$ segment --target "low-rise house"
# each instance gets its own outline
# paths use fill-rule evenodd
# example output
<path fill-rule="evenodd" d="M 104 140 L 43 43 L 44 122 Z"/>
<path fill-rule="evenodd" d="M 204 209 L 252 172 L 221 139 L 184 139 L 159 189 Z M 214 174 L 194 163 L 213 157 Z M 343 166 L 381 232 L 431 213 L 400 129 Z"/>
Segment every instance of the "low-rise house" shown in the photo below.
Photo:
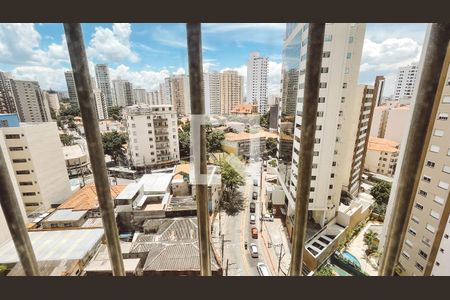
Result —
<path fill-rule="evenodd" d="M 370 136 L 369 139 L 364 167 L 368 171 L 392 177 L 394 175 L 398 158 L 399 152 L 399 143 L 394 141 L 374 137 Z"/>

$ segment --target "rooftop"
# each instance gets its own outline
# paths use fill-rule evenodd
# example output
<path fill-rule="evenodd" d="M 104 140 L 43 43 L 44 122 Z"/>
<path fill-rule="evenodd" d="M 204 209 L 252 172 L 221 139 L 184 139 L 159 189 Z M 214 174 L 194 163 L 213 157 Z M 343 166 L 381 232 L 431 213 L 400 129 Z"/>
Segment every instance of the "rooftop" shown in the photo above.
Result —
<path fill-rule="evenodd" d="M 106 245 L 102 244 L 99 248 L 97 252 L 85 268 L 86 273 L 99 272 L 112 272 L 108 251 Z M 129 273 L 133 273 L 139 268 L 140 258 L 131 258 L 129 259 L 123 259 L 124 266 L 125 272 Z M 121 243 L 121 247 L 123 251 L 123 243 Z"/>
<path fill-rule="evenodd" d="M 262 129 L 257 133 L 252 134 L 245 132 L 236 133 L 228 132 L 230 133 L 225 133 L 225 140 L 232 141 L 237 141 L 248 140 L 258 138 L 277 138 L 278 136 L 277 134 L 263 130 Z"/>
<path fill-rule="evenodd" d="M 399 152 L 399 143 L 394 141 L 389 140 L 370 136 L 369 139 L 368 147 L 367 149 L 369 150 L 387 152 Z"/>
<path fill-rule="evenodd" d="M 97 195 L 94 183 L 87 185 L 78 191 L 66 201 L 57 208 L 60 209 L 85 210 L 97 209 L 99 206 Z M 126 187 L 124 185 L 110 185 L 111 195 L 113 199 Z"/>
<path fill-rule="evenodd" d="M 165 193 L 167 190 L 169 186 L 172 179 L 173 175 L 172 173 L 155 173 L 151 174 L 146 174 L 139 180 L 138 184 L 143 184 L 144 188 L 144 193 L 157 193 L 157 192 L 161 193 Z"/>
<path fill-rule="evenodd" d="M 66 160 L 73 159 L 82 158 L 80 157 L 86 156 L 86 152 L 83 149 L 81 145 L 77 144 L 70 146 L 64 146 L 63 149 L 63 153 Z"/>
<path fill-rule="evenodd" d="M 232 113 L 245 114 L 249 114 L 258 112 L 257 111 L 257 106 L 253 104 L 249 103 L 242 103 L 244 104 L 240 104 L 236 105 L 232 111 Z"/>
<path fill-rule="evenodd" d="M 43 221 L 48 222 L 54 222 L 73 221 L 77 221 L 84 217 L 88 211 L 86 210 L 78 210 L 74 211 L 71 209 L 57 209 L 56 211 L 51 214 L 48 218 Z"/>
<path fill-rule="evenodd" d="M 80 260 L 84 258 L 103 237 L 104 233 L 104 229 L 77 229 L 73 230 L 29 231 L 29 235 L 36 257 L 37 261 L 68 260 Z M 6 264 L 17 263 L 19 260 L 14 244 L 12 240 L 9 240 L 0 246 L 0 263 Z"/>

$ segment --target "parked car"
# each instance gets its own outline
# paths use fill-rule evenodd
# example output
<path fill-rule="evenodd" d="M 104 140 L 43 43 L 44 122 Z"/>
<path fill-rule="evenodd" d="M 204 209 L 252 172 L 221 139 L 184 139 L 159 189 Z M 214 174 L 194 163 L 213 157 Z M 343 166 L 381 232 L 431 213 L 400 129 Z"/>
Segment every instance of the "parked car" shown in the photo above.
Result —
<path fill-rule="evenodd" d="M 255 243 L 251 243 L 249 249 L 250 252 L 252 257 L 254 258 L 258 258 L 259 257 L 258 255 L 258 251 L 257 247 Z"/>
<path fill-rule="evenodd" d="M 254 202 L 251 202 L 250 205 L 250 213 L 255 213 L 255 208 L 256 206 Z"/>
<path fill-rule="evenodd" d="M 257 265 L 257 269 L 260 276 L 271 276 L 271 275 L 267 267 L 264 263 L 260 262 Z"/>
<path fill-rule="evenodd" d="M 251 234 L 253 239 L 258 239 L 258 231 L 256 227 L 254 226 L 252 226 L 251 230 Z"/>
<path fill-rule="evenodd" d="M 274 220 L 274 218 L 272 214 L 264 214 L 261 218 L 260 216 L 260 220 L 265 221 L 273 222 Z"/>
<path fill-rule="evenodd" d="M 256 220 L 256 218 L 254 214 L 251 214 L 250 217 L 250 224 L 255 224 Z"/>
<path fill-rule="evenodd" d="M 254 191 L 252 194 L 252 198 L 253 200 L 257 200 L 258 195 L 257 192 Z"/>
<path fill-rule="evenodd" d="M 253 179 L 253 186 L 258 186 L 258 179 Z"/>

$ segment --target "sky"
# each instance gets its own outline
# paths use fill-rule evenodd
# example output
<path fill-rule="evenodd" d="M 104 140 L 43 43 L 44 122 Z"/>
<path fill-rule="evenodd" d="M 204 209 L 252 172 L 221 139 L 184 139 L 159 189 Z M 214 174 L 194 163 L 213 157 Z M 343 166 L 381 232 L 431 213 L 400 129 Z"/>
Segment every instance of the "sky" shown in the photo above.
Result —
<path fill-rule="evenodd" d="M 106 63 L 110 66 L 111 79 L 119 78 L 131 80 L 135 88 L 156 89 L 163 80 L 171 74 L 188 74 L 186 33 L 185 24 L 127 23 L 91 24 L 86 23 L 82 26 L 90 69 L 93 76 L 95 63 Z M 11 72 L 15 79 L 38 80 L 42 89 L 67 90 L 63 72 L 71 68 L 62 24 L 38 23 L 0 24 L 0 71 Z M 269 58 L 269 94 L 278 95 L 280 88 L 282 48 L 285 29 L 285 23 L 231 23 L 223 24 L 203 23 L 202 27 L 203 65 L 205 71 L 236 70 L 246 78 L 246 63 L 250 52 L 256 51 Z M 419 61 L 427 24 L 381 23 L 367 23 L 360 72 L 358 82 L 362 84 L 373 84 L 376 75 L 386 76 L 385 97 L 393 93 L 396 72 L 399 67 Z"/>

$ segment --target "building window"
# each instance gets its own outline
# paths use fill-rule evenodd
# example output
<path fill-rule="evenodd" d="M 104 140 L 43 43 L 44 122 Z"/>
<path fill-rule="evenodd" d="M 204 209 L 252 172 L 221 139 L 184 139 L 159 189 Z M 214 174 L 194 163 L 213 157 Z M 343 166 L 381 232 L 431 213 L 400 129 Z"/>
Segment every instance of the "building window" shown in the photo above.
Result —
<path fill-rule="evenodd" d="M 343 88 L 347 88 L 347 83 L 343 83 Z"/>
<path fill-rule="evenodd" d="M 9 147 L 9 150 L 12 151 L 21 151 L 25 149 L 22 147 Z"/>
<path fill-rule="evenodd" d="M 422 238 L 422 243 L 429 247 L 431 247 L 431 240 L 425 237 Z"/>
<path fill-rule="evenodd" d="M 20 139 L 20 135 L 18 134 L 5 134 L 5 139 Z"/>
<path fill-rule="evenodd" d="M 425 164 L 429 167 L 434 168 L 435 166 L 435 162 L 431 161 L 427 161 L 427 164 Z"/>
<path fill-rule="evenodd" d="M 446 103 L 450 103 L 450 96 L 444 96 L 443 101 L 441 102 Z"/>
<path fill-rule="evenodd" d="M 438 153 L 440 149 L 440 147 L 436 145 L 431 145 L 430 147 L 430 151 L 436 153 Z"/>
<path fill-rule="evenodd" d="M 422 205 L 418 203 L 416 203 L 415 206 L 415 208 L 420 209 L 418 210 L 423 210 L 423 205 Z"/>
<path fill-rule="evenodd" d="M 430 232 L 434 234 L 435 233 L 435 229 L 434 226 L 433 226 L 429 224 L 427 224 L 426 227 L 426 229 Z"/>
<path fill-rule="evenodd" d="M 442 188 L 443 189 L 448 190 L 449 186 L 449 184 L 445 182 L 441 181 L 440 181 L 438 185 L 438 187 Z"/>
<path fill-rule="evenodd" d="M 419 224 L 419 218 L 418 218 L 415 216 L 413 214 L 411 220 L 417 224 Z"/>
<path fill-rule="evenodd" d="M 15 163 L 24 163 L 28 161 L 25 159 L 13 159 L 12 162 Z"/>
<path fill-rule="evenodd" d="M 352 55 L 351 51 L 350 53 L 349 51 L 346 56 L 347 59 L 351 59 Z"/>
<path fill-rule="evenodd" d="M 426 175 L 424 175 L 422 179 L 424 180 L 422 181 L 429 182 L 427 183 L 431 182 L 431 177 L 430 177 Z"/>
<path fill-rule="evenodd" d="M 34 192 L 25 192 L 21 194 L 24 196 L 34 196 L 37 194 Z"/>
<path fill-rule="evenodd" d="M 21 175 L 30 174 L 30 171 L 28 170 L 17 170 L 16 173 L 17 175 Z"/>
<path fill-rule="evenodd" d="M 325 97 L 319 97 L 318 99 L 318 103 L 325 103 Z"/>
<path fill-rule="evenodd" d="M 327 67 L 322 67 L 321 69 L 321 73 L 328 73 L 329 68 Z"/>
<path fill-rule="evenodd" d="M 424 197 L 428 196 L 427 195 L 427 192 L 423 191 L 424 190 L 419 190 L 418 194 Z"/>
<path fill-rule="evenodd" d="M 412 248 L 413 244 L 408 238 L 407 240 L 406 238 L 405 243 L 408 247 Z"/>
<path fill-rule="evenodd" d="M 448 120 L 448 115 L 449 117 L 448 113 L 439 113 L 438 118 L 438 120 Z"/>
<path fill-rule="evenodd" d="M 415 267 L 421 271 L 423 271 L 424 267 L 423 269 L 423 266 L 416 262 Z"/>
<path fill-rule="evenodd" d="M 434 132 L 434 136 L 442 137 L 444 135 L 444 131 L 442 130 L 436 129 Z"/>
<path fill-rule="evenodd" d="M 441 215 L 437 212 L 433 210 L 430 211 L 430 216 L 438 220 L 439 220 L 440 216 Z"/>
<path fill-rule="evenodd" d="M 324 38 L 324 42 L 328 42 L 332 41 L 332 34 L 325 34 Z M 449 101 L 450 103 L 450 100 Z"/>
<path fill-rule="evenodd" d="M 349 43 L 353 43 L 354 39 L 354 37 L 352 36 L 350 36 L 348 42 Z"/>
<path fill-rule="evenodd" d="M 434 198 L 434 201 L 439 204 L 443 205 L 445 201 L 444 199 L 436 195 Z"/>
<path fill-rule="evenodd" d="M 25 182 L 19 182 L 19 185 L 22 186 L 28 186 L 33 185 L 33 182 L 29 181 Z"/>
<path fill-rule="evenodd" d="M 327 83 L 325 82 L 321 82 L 320 84 L 320 88 L 326 88 L 327 87 Z"/>
<path fill-rule="evenodd" d="M 410 256 L 406 251 L 402 251 L 402 256 L 406 258 L 407 259 L 411 258 L 410 257 Z"/>
<path fill-rule="evenodd" d="M 319 111 L 321 112 L 317 112 L 317 117 L 323 117 L 324 113 L 323 111 Z"/>
<path fill-rule="evenodd" d="M 330 51 L 324 51 L 323 54 L 323 58 L 329 58 L 331 53 Z"/>

